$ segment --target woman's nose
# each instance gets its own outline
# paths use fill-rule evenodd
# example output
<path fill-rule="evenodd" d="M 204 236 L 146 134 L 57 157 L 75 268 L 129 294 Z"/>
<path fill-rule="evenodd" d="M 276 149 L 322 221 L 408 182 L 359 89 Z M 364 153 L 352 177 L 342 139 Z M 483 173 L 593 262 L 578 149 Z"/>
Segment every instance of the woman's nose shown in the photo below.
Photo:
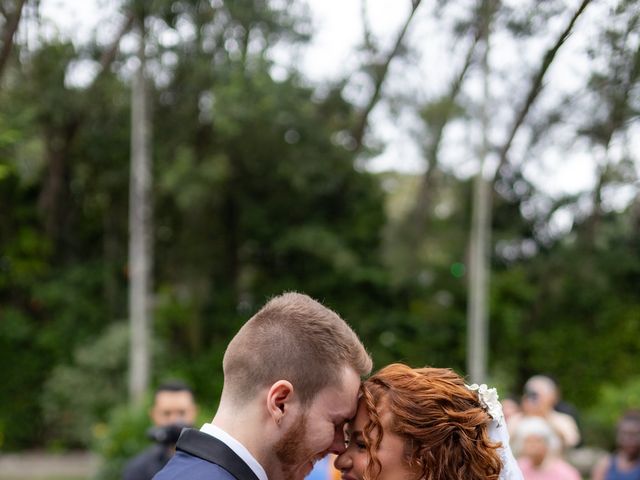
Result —
<path fill-rule="evenodd" d="M 334 462 L 334 466 L 336 469 L 341 471 L 350 469 L 351 464 L 351 460 L 347 450 L 342 452 L 344 453 L 342 453 L 335 458 Z"/>

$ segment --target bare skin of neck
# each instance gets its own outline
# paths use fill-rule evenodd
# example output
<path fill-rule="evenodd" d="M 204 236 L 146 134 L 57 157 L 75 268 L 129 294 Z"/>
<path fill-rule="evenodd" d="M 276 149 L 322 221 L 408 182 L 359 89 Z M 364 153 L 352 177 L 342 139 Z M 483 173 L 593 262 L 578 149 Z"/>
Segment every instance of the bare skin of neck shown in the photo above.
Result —
<path fill-rule="evenodd" d="M 264 408 L 260 408 L 260 400 L 242 405 L 222 396 L 218 410 L 211 423 L 225 431 L 244 446 L 265 470 L 269 478 L 276 478 L 275 472 L 276 468 L 273 464 L 272 448 L 275 443 L 275 432 L 271 425 L 271 420 L 264 412 Z"/>

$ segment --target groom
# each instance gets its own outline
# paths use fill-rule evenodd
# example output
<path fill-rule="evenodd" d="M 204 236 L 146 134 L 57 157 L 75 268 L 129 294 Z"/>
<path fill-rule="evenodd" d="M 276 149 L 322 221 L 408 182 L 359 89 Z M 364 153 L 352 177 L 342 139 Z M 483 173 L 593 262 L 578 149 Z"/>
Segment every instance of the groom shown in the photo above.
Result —
<path fill-rule="evenodd" d="M 315 462 L 330 453 L 339 454 L 345 450 L 343 427 L 345 423 L 355 415 L 360 378 L 371 371 L 372 361 L 356 334 L 336 313 L 303 294 L 287 293 L 272 299 L 243 326 L 228 345 L 223 360 L 224 385 L 218 409 L 211 423 L 205 424 L 200 430 L 190 429 L 184 430 L 176 446 L 176 454 L 153 480 L 292 480 L 303 479 L 311 470 Z"/>

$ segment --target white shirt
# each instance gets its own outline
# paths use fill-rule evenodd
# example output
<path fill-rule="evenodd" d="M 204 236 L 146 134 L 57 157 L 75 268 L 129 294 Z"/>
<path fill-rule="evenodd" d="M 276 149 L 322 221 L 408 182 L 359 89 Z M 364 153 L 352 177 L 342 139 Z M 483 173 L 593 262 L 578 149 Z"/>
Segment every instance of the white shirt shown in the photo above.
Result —
<path fill-rule="evenodd" d="M 200 430 L 202 432 L 216 438 L 225 444 L 249 466 L 259 480 L 269 480 L 264 469 L 255 458 L 241 443 L 226 432 L 218 427 L 210 423 L 205 423 Z"/>

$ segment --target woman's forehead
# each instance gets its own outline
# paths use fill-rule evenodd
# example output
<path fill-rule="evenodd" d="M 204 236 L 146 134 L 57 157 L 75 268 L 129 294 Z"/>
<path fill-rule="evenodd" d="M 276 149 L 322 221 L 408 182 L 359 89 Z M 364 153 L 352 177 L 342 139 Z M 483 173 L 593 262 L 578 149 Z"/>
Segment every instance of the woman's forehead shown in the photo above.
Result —
<path fill-rule="evenodd" d="M 370 411 L 364 398 L 360 398 L 356 415 L 353 420 L 349 424 L 349 430 L 354 431 L 362 431 L 366 425 L 370 420 L 372 416 Z M 380 422 L 383 429 L 388 430 L 392 423 L 394 417 L 389 405 L 387 398 L 381 398 L 379 402 L 374 406 L 376 415 Z"/>

